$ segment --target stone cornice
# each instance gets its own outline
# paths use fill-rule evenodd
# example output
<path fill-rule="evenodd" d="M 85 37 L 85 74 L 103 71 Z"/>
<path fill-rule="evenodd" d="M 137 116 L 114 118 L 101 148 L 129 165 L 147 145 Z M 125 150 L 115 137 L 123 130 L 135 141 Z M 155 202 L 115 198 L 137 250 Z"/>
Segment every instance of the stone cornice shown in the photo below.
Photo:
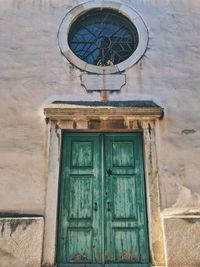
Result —
<path fill-rule="evenodd" d="M 91 106 L 71 104 L 51 104 L 44 108 L 44 113 L 46 118 L 52 120 L 76 119 L 87 118 L 93 118 L 104 117 L 108 119 L 110 118 L 131 117 L 139 119 L 149 119 L 154 120 L 162 118 L 164 113 L 164 109 L 158 106 L 148 107 L 124 107 L 102 106 Z"/>

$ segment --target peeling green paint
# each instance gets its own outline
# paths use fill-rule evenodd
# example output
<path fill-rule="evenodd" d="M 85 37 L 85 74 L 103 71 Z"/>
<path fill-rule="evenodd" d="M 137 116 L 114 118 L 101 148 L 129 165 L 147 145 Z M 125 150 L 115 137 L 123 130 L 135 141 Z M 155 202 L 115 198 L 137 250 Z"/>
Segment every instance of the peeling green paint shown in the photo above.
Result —
<path fill-rule="evenodd" d="M 63 133 L 62 157 L 61 174 L 61 189 L 58 244 L 58 264 L 67 264 L 66 266 L 79 263 L 93 266 L 95 264 L 110 266 L 114 263 L 118 263 L 122 267 L 131 263 L 131 266 L 148 266 L 149 262 L 145 193 L 143 162 L 142 153 L 142 139 L 140 133 L 119 133 L 115 134 L 111 133 Z"/>

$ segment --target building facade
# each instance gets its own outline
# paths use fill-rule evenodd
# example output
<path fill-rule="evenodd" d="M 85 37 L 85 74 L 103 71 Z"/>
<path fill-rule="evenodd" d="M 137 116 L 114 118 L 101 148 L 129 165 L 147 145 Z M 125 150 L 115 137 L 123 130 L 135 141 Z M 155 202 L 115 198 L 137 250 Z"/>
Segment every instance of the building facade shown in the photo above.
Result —
<path fill-rule="evenodd" d="M 193 0 L 172 1 L 162 0 L 109 1 L 33 0 L 1 0 L 0 5 L 0 25 L 1 29 L 0 50 L 0 88 L 1 92 L 0 105 L 1 116 L 0 165 L 1 172 L 0 193 L 0 267 L 44 267 L 51 266 L 70 267 L 74 266 L 113 267 L 181 266 L 190 267 L 200 266 L 200 167 L 199 89 L 200 35 L 199 21 L 200 11 L 200 2 Z"/>

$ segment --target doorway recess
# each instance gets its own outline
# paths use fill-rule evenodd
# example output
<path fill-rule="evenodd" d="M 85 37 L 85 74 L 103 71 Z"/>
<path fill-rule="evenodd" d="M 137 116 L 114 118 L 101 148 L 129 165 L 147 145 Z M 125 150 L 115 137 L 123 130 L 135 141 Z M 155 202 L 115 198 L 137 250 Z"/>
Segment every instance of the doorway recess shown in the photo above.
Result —
<path fill-rule="evenodd" d="M 59 176 L 60 166 L 61 140 L 65 131 L 73 133 L 101 133 L 106 132 L 112 135 L 113 133 L 117 134 L 122 133 L 133 135 L 137 133 L 142 136 L 143 146 L 145 183 L 148 223 L 150 260 L 152 266 L 165 266 L 164 253 L 163 238 L 160 214 L 159 183 L 156 148 L 155 129 L 156 125 L 163 116 L 163 108 L 151 101 L 126 101 L 108 102 L 104 103 L 100 102 L 59 102 L 57 101 L 47 106 L 44 110 L 48 131 L 48 154 L 49 152 L 48 169 L 47 192 L 46 199 L 45 222 L 44 249 L 43 250 L 43 266 L 52 266 L 56 263 L 57 237 L 57 216 Z"/>

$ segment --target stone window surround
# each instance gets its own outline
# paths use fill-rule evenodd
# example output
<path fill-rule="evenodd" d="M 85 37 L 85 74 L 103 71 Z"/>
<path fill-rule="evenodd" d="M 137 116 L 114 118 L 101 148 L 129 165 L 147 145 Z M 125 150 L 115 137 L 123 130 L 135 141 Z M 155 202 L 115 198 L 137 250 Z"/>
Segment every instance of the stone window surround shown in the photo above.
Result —
<path fill-rule="evenodd" d="M 100 74 L 105 74 L 121 72 L 129 68 L 133 65 L 138 62 L 138 60 L 142 57 L 146 50 L 148 42 L 148 31 L 146 26 L 143 20 L 139 14 L 132 8 L 124 4 L 118 2 L 108 1 L 90 1 L 77 6 L 67 13 L 59 27 L 58 34 L 58 41 L 61 52 L 68 60 L 70 62 L 77 67 L 84 71 Z M 85 12 L 90 10 L 93 8 L 111 8 L 120 12 L 124 15 L 134 24 L 137 29 L 139 39 L 137 48 L 134 52 L 129 58 L 122 62 L 113 66 L 108 66 L 104 67 L 88 64 L 76 56 L 71 50 L 68 44 L 67 36 L 68 36 L 69 29 L 74 20 L 79 16 Z"/>
<path fill-rule="evenodd" d="M 60 152 L 62 133 L 63 130 L 81 132 L 85 131 L 92 132 L 108 131 L 119 132 L 130 132 L 139 131 L 143 133 L 144 156 L 146 188 L 146 196 L 148 217 L 149 241 L 151 260 L 152 266 L 165 266 L 165 259 L 163 233 L 160 210 L 159 183 L 157 160 L 156 145 L 155 129 L 157 121 L 162 118 L 163 108 L 123 108 L 97 107 L 92 108 L 87 106 L 80 108 L 75 107 L 64 104 L 50 104 L 44 110 L 48 131 L 48 174 L 46 200 L 45 221 L 44 241 L 43 250 L 43 266 L 56 266 L 56 251 L 57 229 L 57 219 L 58 199 Z M 94 124 L 98 121 L 99 125 Z"/>

